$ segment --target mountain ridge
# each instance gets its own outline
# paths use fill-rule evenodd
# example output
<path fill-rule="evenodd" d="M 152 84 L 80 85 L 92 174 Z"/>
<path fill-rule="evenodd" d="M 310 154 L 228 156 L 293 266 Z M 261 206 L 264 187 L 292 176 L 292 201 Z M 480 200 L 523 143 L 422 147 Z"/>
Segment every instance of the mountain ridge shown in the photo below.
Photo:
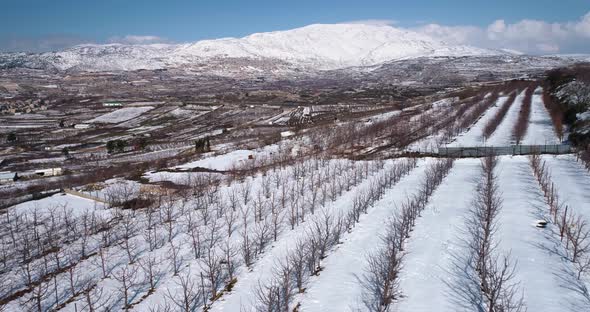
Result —
<path fill-rule="evenodd" d="M 296 68 L 307 68 L 319 70 L 329 70 L 350 67 L 371 66 L 390 61 L 412 58 L 435 56 L 485 56 L 509 54 L 509 52 L 485 49 L 461 45 L 450 45 L 418 32 L 382 25 L 346 24 L 314 24 L 292 30 L 257 33 L 240 38 L 225 38 L 199 41 L 191 43 L 134 45 L 116 44 L 88 44 L 80 45 L 61 51 L 36 54 L 18 54 L 4 53 L 0 55 L 0 67 L 31 64 L 59 70 L 67 70 L 75 68 L 94 71 L 109 70 L 127 70 L 167 68 L 206 63 L 211 60 L 254 59 L 288 64 Z"/>

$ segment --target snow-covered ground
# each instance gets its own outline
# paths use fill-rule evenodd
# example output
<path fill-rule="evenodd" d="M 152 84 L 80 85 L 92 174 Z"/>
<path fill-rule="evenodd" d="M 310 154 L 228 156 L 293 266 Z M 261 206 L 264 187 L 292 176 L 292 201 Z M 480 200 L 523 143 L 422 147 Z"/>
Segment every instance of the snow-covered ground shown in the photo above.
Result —
<path fill-rule="evenodd" d="M 250 150 L 236 150 L 231 152 L 224 154 L 204 158 L 200 160 L 177 166 L 178 169 L 190 169 L 198 167 L 203 168 L 215 170 L 228 170 L 237 165 L 244 162 L 248 161 L 248 157 L 255 154 Z"/>
<path fill-rule="evenodd" d="M 178 169 L 188 169 L 197 168 L 197 167 L 221 171 L 228 170 L 247 164 L 248 162 L 252 162 L 261 157 L 267 157 L 269 155 L 278 151 L 279 147 L 278 145 L 270 145 L 257 150 L 235 150 L 224 154 L 209 156 L 207 156 L 202 159 L 175 167 Z"/>
<path fill-rule="evenodd" d="M 553 224 L 549 224 L 547 228 L 541 229 L 535 227 L 536 220 L 543 219 L 548 220 L 549 209 L 544 200 L 543 194 L 534 176 L 527 157 L 522 156 L 508 157 L 501 157 L 497 170 L 499 187 L 503 200 L 503 207 L 498 218 L 499 229 L 497 235 L 499 242 L 499 251 L 510 252 L 512 259 L 516 260 L 516 270 L 515 277 L 523 290 L 525 303 L 529 311 L 563 312 L 568 311 L 590 311 L 590 302 L 575 288 L 575 280 L 567 272 L 572 270 L 572 264 L 556 252 L 562 248 L 559 239 L 555 240 L 551 233 L 556 231 Z"/>
<path fill-rule="evenodd" d="M 127 107 L 116 110 L 97 117 L 87 122 L 94 123 L 117 123 L 129 120 L 135 118 L 144 113 L 153 109 L 155 107 L 149 106 L 145 106 L 141 107 Z"/>
<path fill-rule="evenodd" d="M 291 252 L 298 241 L 308 238 L 316 220 L 324 216 L 346 216 L 352 209 L 355 199 L 365 190 L 376 187 L 375 179 L 402 160 L 366 161 L 310 157 L 293 164 L 279 166 L 235 180 L 229 175 L 219 183 L 210 183 L 204 194 L 184 193 L 170 201 L 163 195 L 158 199 L 161 203 L 149 220 L 145 210 L 131 211 L 105 207 L 100 203 L 70 195 L 58 194 L 41 200 L 24 203 L 10 208 L 15 215 L 37 211 L 45 215 L 53 209 L 80 219 L 87 212 L 98 211 L 105 224 L 114 224 L 114 230 L 92 232 L 87 235 L 72 235 L 60 261 L 75 263 L 75 272 L 57 273 L 55 284 L 67 285 L 70 276 L 91 280 L 104 295 L 93 294 L 98 302 L 117 310 L 122 308 L 122 282 L 116 278 L 122 269 L 135 270 L 130 300 L 135 311 L 147 311 L 179 297 L 182 292 L 179 282 L 184 275 L 200 284 L 200 274 L 207 272 L 206 255 L 195 256 L 195 246 L 221 255 L 224 243 L 233 248 L 233 260 L 223 264 L 234 263 L 236 282 L 231 291 L 226 292 L 211 305 L 210 311 L 253 311 L 257 303 L 256 287 L 273 280 L 276 266 Z M 457 271 L 465 246 L 465 226 L 480 169 L 480 159 L 459 159 L 441 185 L 433 194 L 406 242 L 404 263 L 399 280 L 403 297 L 394 303 L 393 311 L 474 311 L 456 291 L 468 286 L 477 293 L 480 287 L 471 285 L 467 275 Z M 498 252 L 509 253 L 516 264 L 515 278 L 520 284 L 528 311 L 590 311 L 590 302 L 584 294 L 583 283 L 571 276 L 572 264 L 559 255 L 563 247 L 556 235 L 553 223 L 543 230 L 534 226 L 536 219 L 547 219 L 548 209 L 527 157 L 502 156 L 497 169 L 498 182 L 504 206 L 497 220 L 499 228 L 494 237 L 499 241 Z M 293 306 L 298 303 L 300 311 L 341 311 L 364 310 L 360 300 L 362 288 L 358 278 L 366 271 L 368 254 L 380 246 L 380 237 L 386 233 L 387 219 L 395 213 L 403 200 L 420 190 L 426 167 L 434 160 L 422 159 L 412 171 L 384 193 L 342 237 L 341 243 L 328 250 L 318 275 L 310 276 L 304 293 L 295 295 Z M 580 215 L 590 220 L 590 174 L 570 155 L 544 156 L 561 199 Z M 236 150 L 220 155 L 204 154 L 205 158 L 179 166 L 175 169 L 207 168 L 217 170 L 227 170 L 274 155 L 293 152 L 281 143 L 254 150 Z M 535 93 L 529 130 L 525 143 L 554 135 L 550 120 L 539 95 Z M 508 145 L 525 94 L 521 92 L 488 144 Z M 136 194 L 140 186 L 137 182 L 114 179 L 83 192 L 106 199 L 116 194 Z M 508 97 L 502 98 L 469 130 L 452 145 L 481 145 L 483 128 Z M 242 247 L 251 239 L 260 239 L 263 230 L 277 215 L 282 215 L 276 241 L 268 235 L 257 249 L 249 267 L 244 264 Z M 64 286 L 56 291 L 65 311 L 81 311 L 86 299 L 76 292 L 83 286 L 81 282 L 71 288 Z M 223 176 L 218 173 L 159 172 L 145 174 L 152 181 L 172 181 L 179 184 L 188 184 L 187 179 Z M 23 289 L 27 284 L 21 277 L 22 265 L 12 258 L 16 265 L 0 276 L 5 279 L 0 286 L 15 284 L 13 291 Z M 152 291 L 147 287 L 145 265 L 148 259 L 155 259 L 160 278 Z M 288 221 L 294 209 L 308 213 L 293 226 Z M 42 299 L 44 307 L 54 308 L 54 297 L 52 292 Z M 21 311 L 21 300 L 13 300 L 8 306 L 8 311 Z M 323 198 L 324 204 L 310 202 L 314 190 Z M 87 246 L 88 258 L 80 256 L 77 247 Z M 0 247 L 11 246 L 10 238 L 1 238 Z M 108 256 L 102 262 L 96 252 L 100 250 Z M 259 209 L 264 216 L 264 220 L 258 220 L 255 213 Z M 101 273 L 101 265 L 107 266 L 110 274 Z M 32 264 L 39 267 L 43 259 L 34 259 Z M 436 109 L 445 109 L 444 103 L 438 103 Z M 287 143 L 292 147 L 298 144 L 294 139 Z M 198 245 L 193 230 L 199 231 Z M 203 308 L 198 301 L 193 310 Z M 227 283 L 225 277 L 218 289 Z M 398 112 L 382 114 L 388 117 Z M 172 216 L 166 220 L 166 210 Z M 0 222 L 13 222 L 2 218 Z"/>
<path fill-rule="evenodd" d="M 472 127 L 466 132 L 459 135 L 452 143 L 448 144 L 449 147 L 463 147 L 482 146 L 484 143 L 483 130 L 489 121 L 493 119 L 497 112 L 503 104 L 508 98 L 508 96 L 500 96 L 494 105 L 490 107 Z"/>
<path fill-rule="evenodd" d="M 557 186 L 557 190 L 560 200 L 571 209 L 578 214 L 584 216 L 587 221 L 590 222 L 590 173 L 576 160 L 576 156 L 572 155 L 561 155 L 557 156 L 545 156 L 542 158 L 546 163 L 551 173 L 551 179 Z"/>
<path fill-rule="evenodd" d="M 511 145 L 515 143 L 513 139 L 513 130 L 516 123 L 518 119 L 519 113 L 521 109 L 526 90 L 518 94 L 505 116 L 503 120 L 496 130 L 491 136 L 485 143 L 486 145 L 491 146 L 507 146 Z"/>
<path fill-rule="evenodd" d="M 12 209 L 18 214 L 26 214 L 36 210 L 39 214 L 46 214 L 51 210 L 61 210 L 60 212 L 65 209 L 70 215 L 77 216 L 84 214 L 86 212 L 97 211 L 105 208 L 104 204 L 99 202 L 84 198 L 68 194 L 59 193 L 52 196 L 37 200 L 30 201 L 16 205 Z"/>
<path fill-rule="evenodd" d="M 410 238 L 407 243 L 407 254 L 400 278 L 400 285 L 403 297 L 395 311 L 459 311 L 461 307 L 449 293 L 449 288 L 454 287 L 453 283 L 460 282 L 452 274 L 457 255 L 462 253 L 465 248 L 463 243 L 464 237 L 465 218 L 470 207 L 474 186 L 474 181 L 480 173 L 480 159 L 462 159 L 456 161 L 453 168 L 443 183 L 433 194 L 430 202 L 418 220 Z"/>
<path fill-rule="evenodd" d="M 268 283 L 272 278 L 274 273 L 272 268 L 276 266 L 280 260 L 284 260 L 289 251 L 292 249 L 297 241 L 306 237 L 314 225 L 314 221 L 308 220 L 293 230 L 289 231 L 278 240 L 272 244 L 272 248 L 264 253 L 261 258 L 257 260 L 256 264 L 248 271 L 243 271 L 238 277 L 238 282 L 234 291 L 225 295 L 217 302 L 212 306 L 212 311 L 256 311 L 257 298 L 254 293 L 257 286 L 261 283 Z M 339 214 L 345 215 L 351 210 L 353 201 L 360 191 L 371 186 L 371 178 L 369 177 L 356 186 L 341 195 L 336 201 L 330 202 L 313 216 L 309 216 L 309 219 L 315 218 L 319 219 L 323 215 L 337 216 Z"/>
<path fill-rule="evenodd" d="M 522 143 L 524 145 L 542 145 L 559 144 L 560 142 L 555 133 L 552 120 L 543 102 L 542 93 L 542 89 L 540 86 L 533 95 L 532 100 L 531 114 L 528 129 Z"/>
<path fill-rule="evenodd" d="M 325 268 L 318 277 L 314 277 L 304 295 L 297 301 L 301 301 L 301 311 L 347 311 L 362 307 L 359 300 L 362 289 L 357 278 L 363 274 L 363 270 L 366 266 L 366 255 L 379 246 L 379 237 L 386 234 L 386 226 L 388 218 L 393 216 L 396 210 L 396 206 L 417 190 L 423 178 L 424 172 L 429 162 L 421 161 L 418 167 L 391 189 L 387 191 L 383 198 L 375 204 L 366 215 L 361 216 L 360 221 L 332 254 L 327 257 L 324 263 Z"/>

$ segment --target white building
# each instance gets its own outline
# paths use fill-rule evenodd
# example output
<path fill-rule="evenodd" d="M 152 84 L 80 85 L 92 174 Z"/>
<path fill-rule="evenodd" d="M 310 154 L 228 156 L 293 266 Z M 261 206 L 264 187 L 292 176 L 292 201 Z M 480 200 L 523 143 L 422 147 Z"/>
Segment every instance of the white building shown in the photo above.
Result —
<path fill-rule="evenodd" d="M 103 102 L 103 107 L 121 107 L 123 106 L 122 103 L 118 102 L 105 102 L 104 104 Z"/>
<path fill-rule="evenodd" d="M 288 137 L 295 135 L 295 132 L 291 131 L 283 131 L 285 132 L 281 132 L 281 137 L 285 138 Z"/>
<path fill-rule="evenodd" d="M 92 126 L 89 124 L 75 124 L 74 127 L 76 129 L 88 129 Z"/>
<path fill-rule="evenodd" d="M 13 180 L 15 174 L 14 172 L 2 171 L 4 172 L 0 172 L 0 184 L 7 184 L 15 182 Z"/>
<path fill-rule="evenodd" d="M 35 170 L 35 172 L 34 173 L 39 176 L 57 176 L 62 175 L 62 168 L 50 168 L 48 169 L 43 169 Z"/>

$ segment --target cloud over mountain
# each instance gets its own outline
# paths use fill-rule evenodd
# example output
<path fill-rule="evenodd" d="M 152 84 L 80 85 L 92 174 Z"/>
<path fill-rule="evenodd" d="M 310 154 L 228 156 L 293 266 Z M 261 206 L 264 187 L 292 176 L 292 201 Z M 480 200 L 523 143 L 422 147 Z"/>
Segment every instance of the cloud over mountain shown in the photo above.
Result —
<path fill-rule="evenodd" d="M 502 19 L 498 19 L 486 27 L 466 26 L 448 26 L 437 24 L 430 24 L 418 27 L 413 30 L 435 37 L 452 44 L 467 44 L 485 48 L 507 49 L 516 50 L 526 53 L 533 54 L 574 53 L 590 53 L 590 12 L 575 21 L 570 21 L 559 23 L 554 23 L 538 20 L 526 19 L 513 23 L 508 23 Z"/>

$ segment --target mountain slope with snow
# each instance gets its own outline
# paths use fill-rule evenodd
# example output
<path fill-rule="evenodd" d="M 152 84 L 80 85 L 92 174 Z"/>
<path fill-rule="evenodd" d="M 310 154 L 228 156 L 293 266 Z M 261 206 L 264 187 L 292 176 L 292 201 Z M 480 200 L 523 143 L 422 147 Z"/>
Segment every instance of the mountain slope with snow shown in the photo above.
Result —
<path fill-rule="evenodd" d="M 122 70 L 153 69 L 197 65 L 213 60 L 218 62 L 221 60 L 230 65 L 236 60 L 250 59 L 267 63 L 286 63 L 293 67 L 325 70 L 359 66 L 375 65 L 388 61 L 431 56 L 484 56 L 505 54 L 505 52 L 481 49 L 467 46 L 453 46 L 420 33 L 388 26 L 353 24 L 316 24 L 291 30 L 255 34 L 242 38 L 228 38 L 183 44 L 129 45 L 114 44 L 102 45 L 81 45 L 62 51 L 37 54 L 11 53 L 0 54 L 0 68 L 23 67 L 64 70 L 74 69 L 99 71 L 104 70 Z"/>
<path fill-rule="evenodd" d="M 395 28 L 388 26 L 382 26 L 355 24 L 338 24 L 328 25 L 316 24 L 292 30 L 255 34 L 239 39 L 233 38 L 201 41 L 193 44 L 181 45 L 175 52 L 175 56 L 217 57 L 221 56 L 228 57 L 271 58 L 299 64 L 310 65 L 322 69 L 331 69 L 355 66 L 364 66 L 373 65 L 387 61 L 428 56 L 447 56 L 490 55 L 499 54 L 499 52 L 464 46 L 451 46 L 419 33 Z"/>

